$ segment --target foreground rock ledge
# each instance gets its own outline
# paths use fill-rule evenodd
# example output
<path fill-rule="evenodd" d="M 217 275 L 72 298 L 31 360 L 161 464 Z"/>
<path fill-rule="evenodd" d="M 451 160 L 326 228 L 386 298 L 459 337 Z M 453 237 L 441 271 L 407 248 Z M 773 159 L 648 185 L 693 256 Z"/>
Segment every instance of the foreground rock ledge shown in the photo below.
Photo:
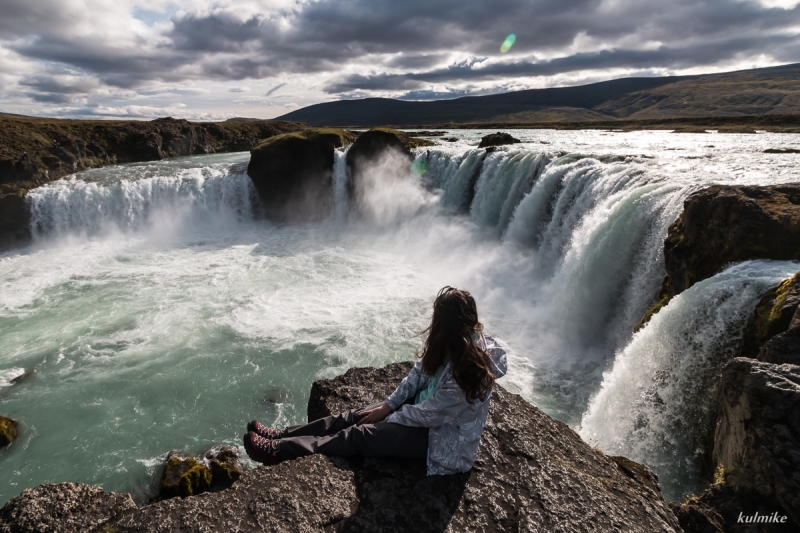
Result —
<path fill-rule="evenodd" d="M 79 526 L 84 503 L 74 503 L 74 514 L 62 508 L 62 516 L 70 517 L 58 531 L 151 531 L 155 532 L 246 531 L 511 531 L 572 532 L 587 531 L 678 532 L 678 523 L 661 496 L 656 476 L 648 468 L 623 458 L 609 457 L 591 448 L 564 424 L 556 421 L 522 399 L 498 386 L 493 394 L 491 410 L 475 467 L 468 474 L 426 477 L 424 462 L 418 461 L 312 456 L 246 472 L 229 490 L 162 502 L 140 509 L 111 508 L 106 522 L 98 522 L 96 516 Z M 383 399 L 409 370 L 410 363 L 399 363 L 380 369 L 368 368 L 350 369 L 343 377 L 315 382 L 309 404 L 309 415 L 313 417 L 356 405 L 367 405 Z M 35 488 L 10 501 L 0 512 L 0 532 L 24 531 L 14 517 L 49 509 L 51 489 Z"/>

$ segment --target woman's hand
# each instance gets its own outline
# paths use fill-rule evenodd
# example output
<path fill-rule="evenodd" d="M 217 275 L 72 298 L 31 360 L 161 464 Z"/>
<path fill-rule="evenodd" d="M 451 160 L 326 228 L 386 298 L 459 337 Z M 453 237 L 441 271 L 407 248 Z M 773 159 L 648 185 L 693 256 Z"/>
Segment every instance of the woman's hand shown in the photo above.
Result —
<path fill-rule="evenodd" d="M 361 411 L 361 418 L 358 420 L 357 425 L 368 424 L 373 424 L 381 422 L 392 412 L 391 408 L 384 402 L 380 406 L 370 410 Z"/>

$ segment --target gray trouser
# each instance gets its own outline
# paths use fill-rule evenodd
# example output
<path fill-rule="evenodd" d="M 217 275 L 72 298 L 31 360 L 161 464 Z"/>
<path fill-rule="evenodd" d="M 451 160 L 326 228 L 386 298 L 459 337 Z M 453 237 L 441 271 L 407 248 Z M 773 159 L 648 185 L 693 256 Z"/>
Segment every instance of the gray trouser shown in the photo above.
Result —
<path fill-rule="evenodd" d="M 426 458 L 428 443 L 428 429 L 384 422 L 373 424 L 355 425 L 360 416 L 360 410 L 351 410 L 335 416 L 329 416 L 306 424 L 288 427 L 279 442 L 279 452 L 282 459 L 289 459 L 317 453 L 326 455 L 343 457 L 356 455 L 378 457 Z"/>

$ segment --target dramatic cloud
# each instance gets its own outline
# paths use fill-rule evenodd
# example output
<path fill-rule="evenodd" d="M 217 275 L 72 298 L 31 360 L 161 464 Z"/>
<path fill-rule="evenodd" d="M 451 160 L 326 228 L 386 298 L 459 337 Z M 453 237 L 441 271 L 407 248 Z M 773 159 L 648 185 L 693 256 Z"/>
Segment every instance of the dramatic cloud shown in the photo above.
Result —
<path fill-rule="evenodd" d="M 332 99 L 371 96 L 428 99 L 588 82 L 628 75 L 658 75 L 721 71 L 794 62 L 800 49 L 800 0 L 680 0 L 669 2 L 643 2 L 635 0 L 493 0 L 409 0 L 400 3 L 387 0 L 235 0 L 221 4 L 214 0 L 4 0 L 0 5 L 0 111 L 65 116 L 150 116 L 160 113 L 199 119 L 214 116 L 276 116 L 292 108 Z M 499 46 L 511 32 L 517 35 L 514 47 L 504 55 Z"/>

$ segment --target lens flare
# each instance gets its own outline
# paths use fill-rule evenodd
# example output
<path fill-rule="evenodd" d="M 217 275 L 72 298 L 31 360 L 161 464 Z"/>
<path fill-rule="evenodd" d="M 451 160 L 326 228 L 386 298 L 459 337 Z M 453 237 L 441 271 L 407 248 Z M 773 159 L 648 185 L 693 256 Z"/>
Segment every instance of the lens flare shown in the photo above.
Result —
<path fill-rule="evenodd" d="M 505 40 L 502 44 L 500 48 L 501 53 L 505 53 L 509 51 L 515 42 L 516 40 L 516 35 L 512 33 L 507 36 Z"/>

